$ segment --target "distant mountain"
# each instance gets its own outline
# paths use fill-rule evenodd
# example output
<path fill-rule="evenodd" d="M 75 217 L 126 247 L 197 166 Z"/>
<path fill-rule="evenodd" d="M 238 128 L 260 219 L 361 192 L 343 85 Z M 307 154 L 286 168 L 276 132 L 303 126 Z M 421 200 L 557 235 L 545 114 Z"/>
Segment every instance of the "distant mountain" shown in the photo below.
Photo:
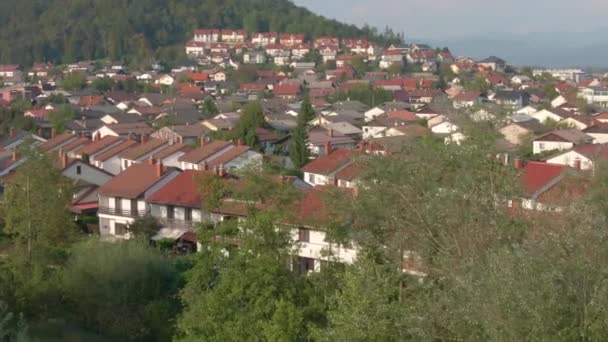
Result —
<path fill-rule="evenodd" d="M 489 33 L 466 37 L 447 38 L 434 40 L 430 43 L 443 46 L 448 45 L 456 55 L 465 55 L 477 58 L 483 58 L 493 54 L 505 59 L 510 63 L 516 65 L 524 65 L 554 67 L 567 67 L 572 66 L 585 67 L 608 68 L 608 47 L 605 36 L 606 29 L 589 32 L 566 32 L 521 34 Z"/>
<path fill-rule="evenodd" d="M 311 37 L 330 35 L 346 37 L 362 37 L 383 42 L 397 38 L 377 34 L 375 30 L 367 28 L 363 29 L 317 15 L 286 0 L 1 0 L 0 5 L 0 63 L 14 63 L 28 65 L 34 62 L 69 62 L 86 59 L 108 58 L 114 60 L 145 60 L 152 56 L 164 60 L 173 60 L 183 57 L 183 43 L 189 39 L 195 28 L 243 28 L 249 31 L 274 31 L 290 33 L 304 33 Z"/>

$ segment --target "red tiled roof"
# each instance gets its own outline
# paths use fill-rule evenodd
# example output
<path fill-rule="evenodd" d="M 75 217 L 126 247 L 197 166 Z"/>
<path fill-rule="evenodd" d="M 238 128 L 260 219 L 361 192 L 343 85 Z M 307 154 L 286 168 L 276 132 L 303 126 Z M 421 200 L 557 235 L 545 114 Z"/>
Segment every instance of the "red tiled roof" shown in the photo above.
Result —
<path fill-rule="evenodd" d="M 152 158 L 157 160 L 161 160 L 172 155 L 173 154 L 177 152 L 181 152 L 188 153 L 195 149 L 194 148 L 180 143 L 178 143 L 160 151 L 152 156 Z"/>
<path fill-rule="evenodd" d="M 45 118 L 48 116 L 49 112 L 49 110 L 45 109 L 30 109 L 23 114 L 29 116 L 36 118 Z"/>
<path fill-rule="evenodd" d="M 520 180 L 527 194 L 532 195 L 548 185 L 562 175 L 563 172 L 569 168 L 565 165 L 536 162 L 528 162 L 524 168 Z"/>
<path fill-rule="evenodd" d="M 362 174 L 362 168 L 358 165 L 354 163 L 350 165 L 341 170 L 337 173 L 336 172 L 335 178 L 339 180 L 350 181 L 348 182 L 352 181 Z"/>
<path fill-rule="evenodd" d="M 169 143 L 167 141 L 160 139 L 151 139 L 145 143 L 121 154 L 120 157 L 124 159 L 131 160 L 136 160 L 157 149 Z"/>
<path fill-rule="evenodd" d="M 409 111 L 403 110 L 400 110 L 396 111 L 389 111 L 386 113 L 389 118 L 399 119 L 413 121 L 419 120 L 415 113 Z"/>
<path fill-rule="evenodd" d="M 76 154 L 81 155 L 85 154 L 90 155 L 94 154 L 122 140 L 121 138 L 114 136 L 107 136 L 102 139 L 96 141 L 75 151 Z"/>
<path fill-rule="evenodd" d="M 302 199 L 296 205 L 294 218 L 296 223 L 319 228 L 319 226 L 329 222 L 330 218 L 326 205 L 326 196 L 328 196 L 327 190 L 330 187 L 320 186 L 305 191 Z M 346 188 L 336 188 L 332 187 L 331 189 L 335 189 L 342 192 L 353 195 L 353 190 Z"/>
<path fill-rule="evenodd" d="M 59 135 L 54 138 L 48 140 L 42 144 L 37 147 L 43 152 L 45 152 L 51 150 L 57 146 L 66 143 L 66 142 L 77 138 L 74 134 L 65 133 L 60 135 Z"/>
<path fill-rule="evenodd" d="M 351 162 L 353 151 L 345 149 L 336 149 L 328 155 L 322 156 L 316 159 L 302 168 L 302 171 L 305 172 L 319 174 L 329 174 L 336 171 L 341 167 Z"/>
<path fill-rule="evenodd" d="M 95 160 L 98 161 L 103 162 L 109 159 L 138 144 L 136 141 L 130 140 L 128 140 L 114 147 L 95 157 Z"/>
<path fill-rule="evenodd" d="M 92 95 L 88 96 L 84 96 L 80 97 L 79 104 L 79 106 L 83 107 L 87 107 L 94 106 L 101 104 L 104 100 L 104 96 L 102 95 Z"/>
<path fill-rule="evenodd" d="M 177 160 L 184 162 L 192 164 L 197 164 L 201 162 L 215 154 L 221 150 L 231 145 L 231 143 L 226 141 L 213 141 L 200 147 L 181 157 Z"/>
<path fill-rule="evenodd" d="M 279 84 L 281 85 L 276 85 L 273 87 L 273 91 L 275 95 L 294 95 L 294 96 L 299 94 L 301 90 L 301 88 L 299 84 Z"/>
<path fill-rule="evenodd" d="M 188 72 L 185 76 L 191 79 L 196 82 L 201 82 L 209 80 L 209 75 L 208 73 L 198 72 Z"/>
<path fill-rule="evenodd" d="M 210 161 L 208 165 L 212 168 L 212 167 L 219 166 L 223 165 L 233 160 L 251 149 L 249 146 L 236 146 Z"/>
<path fill-rule="evenodd" d="M 475 101 L 480 97 L 480 93 L 478 92 L 463 92 L 458 94 L 452 99 L 455 101 L 467 101 L 465 102 Z"/>
<path fill-rule="evenodd" d="M 157 172 L 157 165 L 143 163 L 141 164 L 134 164 L 99 188 L 99 194 L 105 196 L 118 197 L 130 199 L 135 199 L 141 196 L 151 187 L 163 178 L 171 169 L 163 168 L 160 178 Z"/>
<path fill-rule="evenodd" d="M 149 197 L 147 201 L 153 203 L 180 206 L 192 208 L 201 208 L 202 204 L 202 195 L 200 191 L 200 184 L 201 180 L 207 177 L 211 177 L 215 174 L 204 171 L 186 170 Z"/>

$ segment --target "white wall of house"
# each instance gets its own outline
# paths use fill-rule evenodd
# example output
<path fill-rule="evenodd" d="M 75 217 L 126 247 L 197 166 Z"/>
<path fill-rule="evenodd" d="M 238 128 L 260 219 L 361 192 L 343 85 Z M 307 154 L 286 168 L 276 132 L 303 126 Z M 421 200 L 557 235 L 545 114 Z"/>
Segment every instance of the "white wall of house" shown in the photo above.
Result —
<path fill-rule="evenodd" d="M 178 151 L 162 159 L 161 161 L 164 165 L 168 167 L 172 167 L 181 168 L 181 163 L 177 160 L 184 155 L 185 155 L 185 153 L 180 151 Z"/>
<path fill-rule="evenodd" d="M 559 122 L 560 125 L 564 125 L 564 126 L 576 128 L 576 129 L 581 130 L 585 129 L 589 126 L 585 124 L 572 118 L 567 118 Z"/>
<path fill-rule="evenodd" d="M 590 136 L 594 139 L 593 143 L 596 144 L 601 144 L 608 143 L 608 133 L 585 133 Z"/>
<path fill-rule="evenodd" d="M 385 113 L 386 112 L 382 109 L 378 107 L 375 107 L 369 110 L 364 113 L 366 123 L 367 122 L 373 120 L 374 118 L 379 116 Z"/>
<path fill-rule="evenodd" d="M 116 156 L 110 158 L 102 162 L 96 161 L 95 160 L 94 165 L 114 175 L 117 175 L 122 171 L 121 166 L 121 159 L 120 159 L 117 154 Z"/>
<path fill-rule="evenodd" d="M 387 127 L 379 126 L 363 126 L 362 128 L 363 132 L 363 136 L 362 134 L 363 139 L 376 138 L 378 138 L 386 136 Z"/>
<path fill-rule="evenodd" d="M 233 169 L 240 169 L 246 167 L 256 167 L 261 166 L 263 157 L 260 153 L 251 150 L 242 154 L 224 165 L 224 168 L 228 170 Z"/>
<path fill-rule="evenodd" d="M 533 141 L 533 153 L 538 154 L 547 151 L 559 150 L 559 151 L 573 148 L 574 144 L 570 142 L 564 142 L 544 141 Z"/>
<path fill-rule="evenodd" d="M 323 231 L 308 229 L 308 241 L 299 241 L 299 229 L 292 229 L 292 237 L 293 241 L 299 244 L 298 256 L 315 260 L 315 271 L 320 270 L 321 262 L 329 260 L 327 254 L 330 250 L 330 244 L 325 241 L 326 234 Z M 337 245 L 331 245 L 331 250 L 332 256 L 329 258 L 342 263 L 353 264 L 357 257 L 357 251 L 356 247 L 352 246 L 347 247 Z"/>
<path fill-rule="evenodd" d="M 559 164 L 564 165 L 568 165 L 575 168 L 575 160 L 580 160 L 581 164 L 581 169 L 585 170 L 589 170 L 593 168 L 593 161 L 586 157 L 574 151 L 571 151 L 564 153 L 547 160 L 547 163 Z"/>
<path fill-rule="evenodd" d="M 106 173 L 83 162 L 79 162 L 81 161 L 72 164 L 62 172 L 63 175 L 71 179 L 78 179 L 86 181 L 88 183 L 94 184 L 99 186 L 104 184 L 110 180 L 112 176 Z"/>
<path fill-rule="evenodd" d="M 322 185 L 326 185 L 329 183 L 328 176 L 324 175 L 305 172 L 304 173 L 304 181 L 309 184 L 315 186 Z"/>
<path fill-rule="evenodd" d="M 459 130 L 458 126 L 457 126 L 453 124 L 448 121 L 445 121 L 441 123 L 431 127 L 431 131 L 436 134 L 450 134 L 455 132 Z"/>
<path fill-rule="evenodd" d="M 106 126 L 103 126 L 97 130 L 94 132 L 93 132 L 92 136 L 98 135 L 100 139 L 105 137 L 106 136 L 118 136 L 118 134 L 110 129 Z"/>
<path fill-rule="evenodd" d="M 532 114 L 532 117 L 538 120 L 539 122 L 544 123 L 549 119 L 553 121 L 558 122 L 562 120 L 562 117 L 551 112 L 545 109 L 544 109 Z"/>

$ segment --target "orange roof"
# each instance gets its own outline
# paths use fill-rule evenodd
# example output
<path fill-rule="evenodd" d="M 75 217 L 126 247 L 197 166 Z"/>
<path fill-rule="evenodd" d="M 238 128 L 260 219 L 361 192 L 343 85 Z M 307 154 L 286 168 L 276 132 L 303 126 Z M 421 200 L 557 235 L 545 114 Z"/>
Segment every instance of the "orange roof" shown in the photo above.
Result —
<path fill-rule="evenodd" d="M 318 158 L 303 167 L 301 171 L 305 172 L 319 174 L 329 174 L 333 172 L 337 171 L 342 167 L 346 165 L 351 162 L 352 158 L 353 151 L 345 149 L 336 149 L 329 154 Z"/>
<path fill-rule="evenodd" d="M 563 172 L 569 168 L 569 167 L 565 165 L 536 162 L 528 162 L 524 168 L 520 180 L 527 194 L 532 195 L 547 186 L 561 176 Z"/>
<path fill-rule="evenodd" d="M 75 153 L 79 155 L 91 155 L 96 153 L 122 140 L 121 138 L 114 136 L 107 136 L 102 139 L 96 141 L 88 145 L 83 147 L 79 150 L 76 150 Z"/>
<path fill-rule="evenodd" d="M 210 161 L 209 166 L 210 167 L 220 166 L 225 164 L 233 160 L 238 157 L 252 149 L 248 146 L 236 146 Z"/>
<path fill-rule="evenodd" d="M 135 199 L 141 196 L 151 187 L 167 175 L 169 171 L 175 169 L 168 169 L 163 167 L 160 175 L 157 173 L 159 165 L 152 165 L 145 163 L 140 164 L 134 164 L 99 188 L 99 194 L 105 196 L 118 197 L 130 199 Z"/>
<path fill-rule="evenodd" d="M 211 177 L 215 174 L 209 172 L 190 170 L 186 170 L 149 197 L 147 201 L 154 203 L 180 206 L 194 208 L 201 208 L 202 200 L 202 195 L 200 191 L 200 180 L 206 177 Z"/>
<path fill-rule="evenodd" d="M 215 154 L 221 150 L 231 145 L 231 143 L 226 141 L 213 141 L 209 143 L 194 150 L 178 159 L 180 161 L 192 164 L 198 164 L 208 158 Z"/>
<path fill-rule="evenodd" d="M 95 157 L 95 160 L 103 162 L 134 146 L 138 144 L 136 141 L 130 140 L 128 140 L 106 151 L 98 156 Z"/>

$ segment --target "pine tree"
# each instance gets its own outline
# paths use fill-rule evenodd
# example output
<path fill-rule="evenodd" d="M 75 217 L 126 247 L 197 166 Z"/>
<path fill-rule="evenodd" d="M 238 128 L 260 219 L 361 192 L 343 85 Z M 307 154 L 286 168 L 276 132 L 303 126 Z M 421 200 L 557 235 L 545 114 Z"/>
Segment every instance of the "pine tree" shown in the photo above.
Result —
<path fill-rule="evenodd" d="M 303 100 L 300 112 L 298 116 L 297 125 L 296 129 L 292 132 L 292 140 L 290 148 L 290 157 L 296 168 L 300 168 L 308 163 L 310 155 L 307 144 L 307 123 L 314 119 L 315 115 L 314 109 L 313 109 L 308 96 Z"/>

